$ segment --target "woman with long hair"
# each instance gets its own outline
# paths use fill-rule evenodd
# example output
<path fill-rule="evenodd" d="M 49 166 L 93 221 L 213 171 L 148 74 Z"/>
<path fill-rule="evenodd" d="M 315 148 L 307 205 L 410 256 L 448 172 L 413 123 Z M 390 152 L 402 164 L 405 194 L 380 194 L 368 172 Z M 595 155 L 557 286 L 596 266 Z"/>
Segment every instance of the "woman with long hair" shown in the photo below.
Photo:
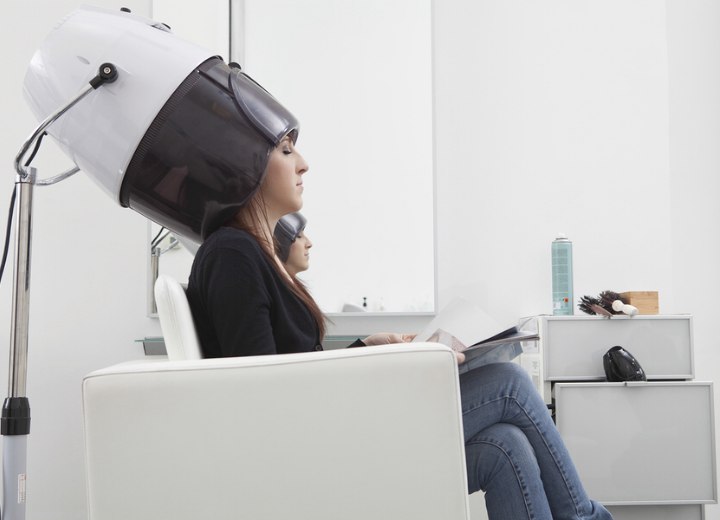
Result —
<path fill-rule="evenodd" d="M 276 254 L 283 264 L 289 275 L 297 281 L 297 275 L 301 272 L 306 271 L 309 267 L 309 251 L 313 244 L 305 232 L 307 220 L 299 211 L 283 216 L 275 227 L 274 234 Z"/>
<path fill-rule="evenodd" d="M 272 234 L 280 218 L 302 209 L 304 180 L 309 168 L 296 146 L 298 127 L 293 118 L 285 118 L 288 125 L 275 125 L 275 134 L 267 135 L 268 124 L 257 123 L 258 140 L 266 143 L 266 155 L 252 158 L 254 168 L 262 167 L 263 174 L 257 186 L 251 189 L 246 200 L 239 202 L 235 212 L 220 225 L 209 227 L 193 264 L 187 292 L 205 357 L 224 357 L 303 352 L 322 350 L 325 322 L 322 312 L 306 288 L 288 273 L 277 253 Z M 522 519 L 605 520 L 612 518 L 604 507 L 588 498 L 568 453 L 544 403 L 525 372 L 514 363 L 497 363 L 470 370 L 460 376 L 460 382 L 469 492 L 484 490 L 489 515 L 492 520 Z M 352 345 L 357 346 L 410 341 L 412 335 L 382 333 L 370 336 Z M 273 105 L 252 111 L 254 117 L 272 117 Z M 243 107 L 254 100 L 239 99 L 237 104 Z M 234 95 L 244 95 L 237 88 Z"/>

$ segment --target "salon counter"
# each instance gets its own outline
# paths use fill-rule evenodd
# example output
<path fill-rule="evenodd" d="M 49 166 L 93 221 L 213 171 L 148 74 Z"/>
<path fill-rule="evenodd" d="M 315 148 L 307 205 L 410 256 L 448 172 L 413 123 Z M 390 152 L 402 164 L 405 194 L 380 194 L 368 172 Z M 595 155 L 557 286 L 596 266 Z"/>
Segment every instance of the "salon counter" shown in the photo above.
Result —
<path fill-rule="evenodd" d="M 537 316 L 540 337 L 536 351 L 523 353 L 517 360 L 530 374 L 546 401 L 554 410 L 557 426 L 572 456 L 589 495 L 607 506 L 617 520 L 700 520 L 704 518 L 704 504 L 717 503 L 717 487 L 712 382 L 694 381 L 692 317 L 688 315 L 640 315 L 633 317 Z M 602 358 L 607 349 L 619 345 L 633 354 L 644 368 L 648 382 L 609 383 L 605 381 Z"/>

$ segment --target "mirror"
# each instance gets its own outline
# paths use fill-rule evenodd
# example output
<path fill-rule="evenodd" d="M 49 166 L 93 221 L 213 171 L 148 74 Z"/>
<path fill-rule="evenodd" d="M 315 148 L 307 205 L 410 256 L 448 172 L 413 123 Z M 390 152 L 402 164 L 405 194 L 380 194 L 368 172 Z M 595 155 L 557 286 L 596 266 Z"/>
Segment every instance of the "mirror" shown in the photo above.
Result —
<path fill-rule="evenodd" d="M 292 0 L 231 0 L 225 4 L 225 20 L 232 20 L 227 29 L 231 60 L 239 62 L 246 71 L 301 119 L 298 148 L 310 165 L 305 181 L 303 215 L 309 220 L 305 232 L 312 241 L 309 270 L 300 274 L 323 310 L 331 314 L 349 310 L 359 312 L 430 313 L 435 311 L 434 208 L 431 0 L 314 0 L 300 3 Z M 170 25 L 176 34 L 208 46 L 217 46 L 218 28 L 208 29 L 205 43 L 199 37 L 196 10 L 210 7 L 189 2 L 180 9 L 176 1 L 154 1 L 154 18 Z M 192 257 L 182 248 L 175 248 L 159 256 L 159 269 L 185 282 Z M 179 276 L 178 260 L 187 255 L 187 270 Z M 157 226 L 149 226 L 148 241 L 157 233 Z M 228 52 L 221 48 L 216 51 L 227 59 Z"/>

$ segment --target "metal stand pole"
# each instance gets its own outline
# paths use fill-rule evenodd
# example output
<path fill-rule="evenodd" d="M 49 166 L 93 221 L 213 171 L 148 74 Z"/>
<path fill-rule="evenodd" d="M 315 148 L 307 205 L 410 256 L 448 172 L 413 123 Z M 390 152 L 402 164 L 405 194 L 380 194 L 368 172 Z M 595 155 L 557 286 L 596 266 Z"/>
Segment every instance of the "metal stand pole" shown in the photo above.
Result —
<path fill-rule="evenodd" d="M 26 500 L 25 486 L 26 480 L 27 441 L 30 429 L 30 409 L 26 391 L 29 315 L 29 297 L 32 221 L 32 199 L 36 173 L 34 168 L 30 168 L 27 176 L 19 175 L 16 182 L 16 192 L 18 212 L 15 224 L 15 254 L 13 286 L 13 301 L 8 391 L 9 396 L 5 399 L 0 420 L 0 433 L 5 437 L 3 443 L 3 501 L 2 514 L 6 520 L 25 520 Z"/>
<path fill-rule="evenodd" d="M 150 303 L 150 308 L 149 310 L 151 314 L 156 315 L 158 311 L 154 292 L 154 286 L 159 274 L 159 262 L 161 253 L 159 247 L 153 246 L 151 244 L 150 265 L 150 270 L 151 282 L 148 288 L 148 300 Z"/>

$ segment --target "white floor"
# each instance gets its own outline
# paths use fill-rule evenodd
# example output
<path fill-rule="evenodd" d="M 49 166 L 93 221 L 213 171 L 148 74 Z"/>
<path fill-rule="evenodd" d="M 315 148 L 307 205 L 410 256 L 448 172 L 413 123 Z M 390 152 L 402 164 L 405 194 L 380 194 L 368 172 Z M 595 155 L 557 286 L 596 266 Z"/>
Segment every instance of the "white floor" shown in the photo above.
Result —
<path fill-rule="evenodd" d="M 484 493 L 480 492 L 475 493 L 470 495 L 469 498 L 471 517 L 472 520 L 488 520 L 487 512 L 485 506 Z"/>

